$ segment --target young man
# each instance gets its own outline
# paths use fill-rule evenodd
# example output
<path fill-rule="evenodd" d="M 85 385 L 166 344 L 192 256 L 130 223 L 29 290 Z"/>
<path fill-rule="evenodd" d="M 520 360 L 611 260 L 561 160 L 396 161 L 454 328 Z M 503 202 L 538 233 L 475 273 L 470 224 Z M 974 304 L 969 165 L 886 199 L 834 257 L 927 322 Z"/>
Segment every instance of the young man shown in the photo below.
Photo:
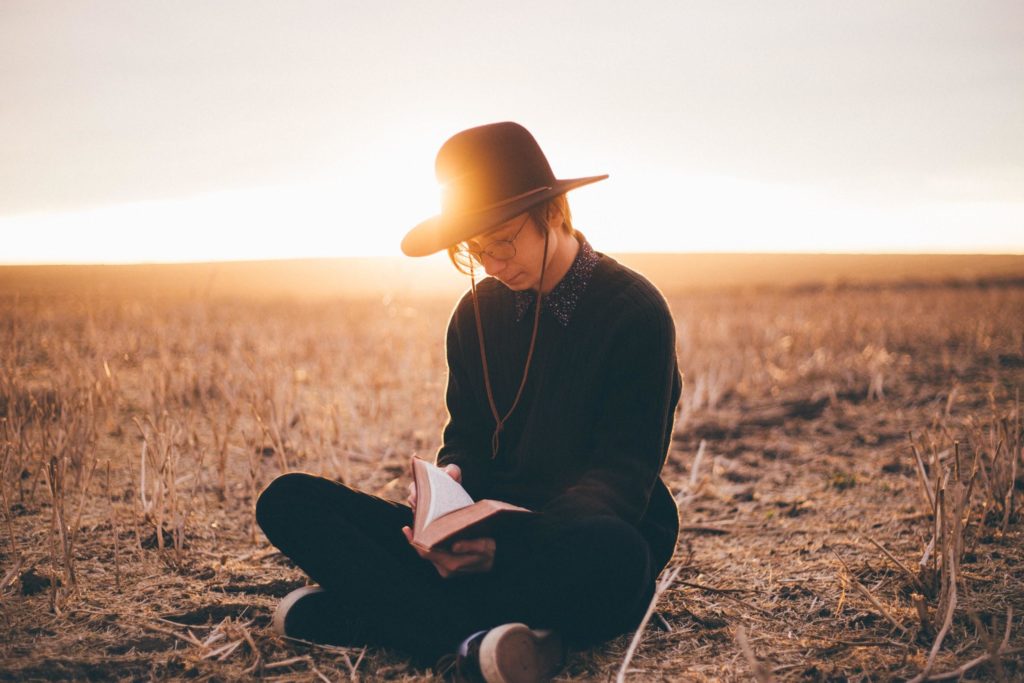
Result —
<path fill-rule="evenodd" d="M 532 135 L 516 123 L 497 123 L 460 132 L 442 145 L 435 168 L 443 188 L 442 213 L 412 228 L 401 244 L 406 255 L 422 256 L 446 249 L 458 268 L 473 275 L 481 267 L 489 274 L 458 303 L 447 330 L 448 381 L 446 399 L 449 416 L 436 461 L 474 497 L 508 501 L 538 512 L 496 529 L 492 537 L 461 540 L 447 548 L 427 552 L 410 545 L 411 509 L 368 496 L 337 483 L 303 474 L 282 475 L 265 490 L 257 506 L 258 520 L 270 540 L 321 585 L 288 595 L 275 614 L 275 627 L 284 634 L 337 643 L 367 642 L 404 648 L 424 662 L 457 648 L 457 668 L 468 677 L 492 681 L 540 680 L 553 674 L 561 664 L 563 645 L 583 647 L 636 628 L 650 600 L 656 577 L 673 554 L 679 524 L 675 504 L 659 475 L 670 444 L 680 381 L 675 355 L 675 327 L 663 297 L 646 279 L 593 249 L 573 227 L 565 192 L 606 177 L 558 180 Z"/>

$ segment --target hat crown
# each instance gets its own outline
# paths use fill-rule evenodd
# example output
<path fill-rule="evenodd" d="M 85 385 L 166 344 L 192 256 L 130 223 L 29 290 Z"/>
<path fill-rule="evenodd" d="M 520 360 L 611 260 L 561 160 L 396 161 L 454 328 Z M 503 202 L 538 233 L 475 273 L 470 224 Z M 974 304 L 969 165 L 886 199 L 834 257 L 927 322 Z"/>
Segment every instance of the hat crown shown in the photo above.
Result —
<path fill-rule="evenodd" d="M 533 136 L 521 125 L 511 122 L 502 122 L 472 128 L 453 135 L 441 148 L 435 160 L 436 177 L 442 186 L 442 210 L 440 214 L 420 223 L 407 233 L 402 242 L 402 251 L 411 256 L 425 256 L 450 247 L 492 229 L 531 208 L 576 188 L 605 179 L 607 175 L 565 179 L 556 179 L 547 160 Z"/>
<path fill-rule="evenodd" d="M 555 177 L 543 152 L 531 133 L 520 125 L 512 122 L 503 122 L 476 127 L 460 132 L 444 143 L 437 156 L 435 165 L 436 177 L 442 185 L 442 210 L 445 215 L 454 215 L 475 213 L 518 197 L 552 186 L 555 182 Z"/>

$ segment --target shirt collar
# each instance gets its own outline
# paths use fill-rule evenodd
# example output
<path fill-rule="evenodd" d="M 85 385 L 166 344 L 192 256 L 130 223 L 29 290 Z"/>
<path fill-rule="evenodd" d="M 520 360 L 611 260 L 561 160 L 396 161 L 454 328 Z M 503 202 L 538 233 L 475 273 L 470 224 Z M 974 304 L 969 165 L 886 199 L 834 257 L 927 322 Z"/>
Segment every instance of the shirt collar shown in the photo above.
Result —
<path fill-rule="evenodd" d="M 581 296 L 585 290 L 588 283 L 599 260 L 599 256 L 581 234 L 579 238 L 580 246 L 578 252 L 572 264 L 564 277 L 550 292 L 543 297 L 543 307 L 550 312 L 563 326 L 567 326 Z M 523 319 L 535 300 L 536 294 L 531 290 L 513 292 L 514 296 L 516 317 L 517 322 Z"/>

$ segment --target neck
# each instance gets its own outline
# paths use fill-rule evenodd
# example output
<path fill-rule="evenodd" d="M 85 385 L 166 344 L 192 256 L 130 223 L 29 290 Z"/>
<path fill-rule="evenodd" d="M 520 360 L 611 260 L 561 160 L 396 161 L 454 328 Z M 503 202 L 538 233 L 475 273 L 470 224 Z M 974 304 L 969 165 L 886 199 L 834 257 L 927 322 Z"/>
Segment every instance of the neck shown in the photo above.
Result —
<path fill-rule="evenodd" d="M 563 233 L 558 235 L 556 246 L 549 258 L 545 274 L 542 292 L 546 294 L 559 284 L 571 267 L 579 250 L 579 242 L 572 236 Z"/>

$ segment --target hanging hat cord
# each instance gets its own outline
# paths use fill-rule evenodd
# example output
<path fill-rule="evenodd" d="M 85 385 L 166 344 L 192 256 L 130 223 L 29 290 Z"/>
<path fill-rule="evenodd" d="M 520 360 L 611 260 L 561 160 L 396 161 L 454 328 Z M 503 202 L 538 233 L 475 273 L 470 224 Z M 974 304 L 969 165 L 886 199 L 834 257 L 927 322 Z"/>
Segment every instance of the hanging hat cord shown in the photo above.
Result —
<path fill-rule="evenodd" d="M 471 290 L 486 392 L 490 408 L 496 423 L 491 442 L 492 459 L 496 458 L 500 444 L 500 436 L 505 424 L 518 405 L 524 390 L 532 360 L 538 333 L 549 242 L 550 226 L 545 232 L 544 249 L 537 295 L 532 334 L 521 381 L 511 406 L 503 417 L 499 414 L 495 401 L 489 376 L 489 371 L 484 341 L 483 329 L 477 294 L 474 269 L 471 260 L 470 265 Z"/>

